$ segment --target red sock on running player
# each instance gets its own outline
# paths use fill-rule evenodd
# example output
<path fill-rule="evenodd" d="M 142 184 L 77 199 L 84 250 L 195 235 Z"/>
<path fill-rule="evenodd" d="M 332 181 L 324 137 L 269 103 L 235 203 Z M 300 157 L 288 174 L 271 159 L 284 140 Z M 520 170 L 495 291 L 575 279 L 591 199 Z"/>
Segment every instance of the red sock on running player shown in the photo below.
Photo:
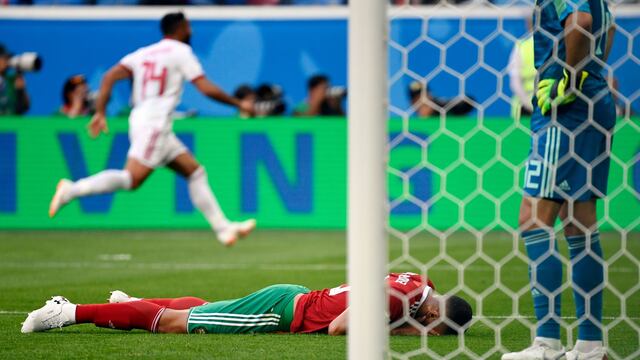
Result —
<path fill-rule="evenodd" d="M 182 297 L 180 298 L 168 298 L 142 299 L 142 301 L 148 302 L 171 309 L 178 310 L 184 310 L 189 309 L 193 307 L 202 305 L 208 302 L 200 298 L 194 297 Z"/>
<path fill-rule="evenodd" d="M 76 323 L 94 323 L 96 326 L 123 330 L 138 329 L 142 329 L 155 332 L 161 315 L 165 307 L 150 302 L 140 301 L 135 301 L 126 303 L 110 304 L 78 305 L 76 309 Z"/>

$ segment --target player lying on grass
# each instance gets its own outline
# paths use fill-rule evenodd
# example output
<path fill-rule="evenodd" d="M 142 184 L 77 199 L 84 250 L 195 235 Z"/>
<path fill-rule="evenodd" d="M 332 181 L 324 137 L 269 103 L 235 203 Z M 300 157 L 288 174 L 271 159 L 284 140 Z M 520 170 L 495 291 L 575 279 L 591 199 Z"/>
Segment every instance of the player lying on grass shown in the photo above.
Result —
<path fill-rule="evenodd" d="M 61 208 L 75 199 L 91 195 L 126 190 L 137 190 L 157 168 L 165 166 L 187 179 L 189 196 L 194 206 L 204 215 L 220 242 L 227 246 L 233 245 L 239 237 L 247 236 L 256 226 L 254 219 L 234 223 L 227 219 L 209 185 L 207 173 L 173 131 L 173 113 L 181 98 L 185 81 L 191 82 L 199 92 L 213 100 L 236 107 L 243 111 L 252 113 L 252 105 L 230 96 L 207 79 L 201 65 L 190 46 L 192 31 L 190 23 L 183 13 L 169 13 L 162 18 L 160 25 L 163 39 L 153 44 L 141 48 L 125 56 L 104 75 L 96 104 L 96 112 L 88 126 L 91 137 L 96 137 L 103 132 L 107 133 L 106 108 L 114 84 L 118 81 L 127 79 L 131 81 L 133 108 L 129 117 L 129 133 L 130 145 L 125 168 L 121 170 L 109 169 L 76 181 L 65 179 L 59 181 L 49 209 L 49 216 L 54 217 Z"/>
<path fill-rule="evenodd" d="M 113 291 L 108 304 L 76 305 L 61 296 L 55 296 L 41 308 L 30 313 L 22 326 L 22 333 L 38 332 L 76 324 L 93 323 L 97 326 L 124 330 L 141 329 L 156 333 L 325 333 L 332 335 L 342 335 L 347 333 L 347 296 L 351 287 L 344 285 L 329 289 L 311 291 L 301 285 L 273 285 L 239 299 L 210 302 L 194 297 L 187 297 L 168 299 L 143 299 L 131 297 L 120 291 Z M 392 273 L 386 277 L 389 288 L 389 315 L 392 327 L 391 335 L 420 335 L 426 333 L 433 335 L 459 334 L 465 331 L 472 317 L 471 306 L 460 297 L 438 295 L 431 282 L 414 273 Z"/>

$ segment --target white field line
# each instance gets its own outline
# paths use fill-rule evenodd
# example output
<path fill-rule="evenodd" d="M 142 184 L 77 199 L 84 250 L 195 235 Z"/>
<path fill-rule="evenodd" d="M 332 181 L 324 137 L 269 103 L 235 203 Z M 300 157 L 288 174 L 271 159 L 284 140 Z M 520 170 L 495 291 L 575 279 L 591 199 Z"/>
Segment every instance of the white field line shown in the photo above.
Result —
<path fill-rule="evenodd" d="M 275 271 L 345 271 L 347 266 L 338 264 L 283 264 L 211 263 L 141 263 L 125 261 L 69 262 L 31 262 L 15 261 L 0 263 L 0 268 L 14 268 L 27 269 L 32 268 L 43 269 L 71 269 L 75 268 L 80 269 L 108 269 L 127 268 L 151 270 L 252 270 Z M 616 267 L 609 269 L 609 273 L 638 273 L 639 269 L 635 267 Z M 466 270 L 472 269 L 478 272 L 491 272 L 494 270 L 485 266 L 467 266 Z M 429 270 L 451 270 L 452 266 L 436 265 Z M 415 268 L 407 266 L 398 266 L 393 269 L 415 269 Z"/>
<path fill-rule="evenodd" d="M 536 316 L 525 316 L 521 315 L 513 316 L 477 316 L 477 315 L 472 318 L 477 319 L 502 320 L 509 319 L 536 319 Z M 606 320 L 616 320 L 621 318 L 619 317 L 605 316 L 601 319 Z M 562 316 L 561 319 L 570 320 L 576 320 L 576 317 L 568 316 Z M 636 320 L 640 320 L 640 317 L 625 317 L 621 319 Z"/>
<path fill-rule="evenodd" d="M 0 315 L 26 315 L 27 313 L 26 311 L 22 311 L 4 310 L 0 310 Z"/>
<path fill-rule="evenodd" d="M 535 316 L 525 316 L 519 315 L 517 316 L 474 316 L 474 319 L 484 319 L 495 320 L 516 319 L 535 319 Z M 0 315 L 6 315 L 8 316 L 13 315 L 25 315 L 29 312 L 24 311 L 10 310 L 0 310 Z M 603 320 L 614 320 L 619 319 L 619 317 L 603 317 Z M 577 318 L 568 316 L 563 316 L 562 319 L 569 320 L 574 320 Z M 633 320 L 640 320 L 640 317 L 627 317 L 624 319 Z"/>

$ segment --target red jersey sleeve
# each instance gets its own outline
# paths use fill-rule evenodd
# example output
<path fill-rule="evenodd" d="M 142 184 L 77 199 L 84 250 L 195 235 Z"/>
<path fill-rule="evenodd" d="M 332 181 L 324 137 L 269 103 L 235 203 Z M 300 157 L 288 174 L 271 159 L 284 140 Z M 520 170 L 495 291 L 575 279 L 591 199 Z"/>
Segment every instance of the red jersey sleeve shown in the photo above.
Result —
<path fill-rule="evenodd" d="M 392 273 L 387 277 L 387 281 L 389 289 L 389 317 L 392 322 L 397 320 L 406 315 L 414 317 L 418 309 L 433 288 L 433 284 L 429 279 L 425 280 L 418 274 L 406 272 L 407 273 Z"/>

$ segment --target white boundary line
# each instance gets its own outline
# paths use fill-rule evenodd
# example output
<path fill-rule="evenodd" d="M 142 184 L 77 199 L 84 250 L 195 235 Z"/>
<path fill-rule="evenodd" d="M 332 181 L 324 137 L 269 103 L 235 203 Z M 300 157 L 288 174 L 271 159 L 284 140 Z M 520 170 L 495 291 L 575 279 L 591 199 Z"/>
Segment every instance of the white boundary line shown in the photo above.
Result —
<path fill-rule="evenodd" d="M 474 320 L 479 319 L 499 320 L 514 319 L 536 319 L 536 316 L 526 316 L 522 315 L 510 316 L 480 316 L 476 315 L 472 317 Z M 603 316 L 602 319 L 605 320 L 616 320 L 622 318 L 611 316 Z M 561 316 L 560 318 L 564 320 L 576 320 L 576 317 L 572 316 Z M 640 317 L 625 317 L 621 319 L 635 320 L 640 320 Z"/>
<path fill-rule="evenodd" d="M 230 6 L 185 6 L 181 7 L 175 6 L 2 6 L 0 13 L 0 19 L 27 20 L 142 20 L 146 19 L 156 20 L 166 13 L 172 11 L 183 10 L 191 19 L 206 20 L 320 20 L 348 19 L 348 7 L 336 6 L 325 7 L 311 6 L 284 6 L 274 7 L 244 6 L 240 7 Z M 479 5 L 471 5 L 449 6 L 428 6 L 392 7 L 389 13 L 390 19 L 397 19 L 408 18 L 412 19 L 437 18 L 522 18 L 527 11 L 527 7 L 494 7 Z M 612 10 L 616 17 L 640 17 L 640 6 L 634 5 L 619 5 Z"/>
<path fill-rule="evenodd" d="M 346 271 L 346 265 L 334 264 L 282 264 L 226 263 L 144 263 L 124 261 L 73 262 L 14 262 L 0 262 L 0 269 L 5 268 L 13 268 L 26 269 L 30 268 L 77 269 L 83 268 L 94 269 L 109 269 L 124 268 L 159 270 L 247 270 L 251 269 L 265 271 Z M 633 267 L 616 267 L 609 269 L 609 273 L 638 273 L 640 269 Z M 485 266 L 467 266 L 465 270 L 473 269 L 477 272 L 493 272 Z M 452 270 L 451 266 L 436 265 L 429 268 L 431 270 Z M 406 266 L 398 266 L 393 269 L 415 269 L 414 267 Z"/>
<path fill-rule="evenodd" d="M 518 315 L 516 316 L 474 316 L 474 320 L 486 319 L 491 320 L 521 319 L 536 319 L 535 316 L 528 316 Z M 25 315 L 29 313 L 27 311 L 7 310 L 0 310 L 0 315 Z M 620 319 L 619 317 L 605 316 L 604 315 L 603 320 L 615 320 Z M 566 316 L 560 317 L 565 320 L 576 320 L 576 317 Z M 626 317 L 622 319 L 635 320 L 640 320 L 640 317 Z"/>

